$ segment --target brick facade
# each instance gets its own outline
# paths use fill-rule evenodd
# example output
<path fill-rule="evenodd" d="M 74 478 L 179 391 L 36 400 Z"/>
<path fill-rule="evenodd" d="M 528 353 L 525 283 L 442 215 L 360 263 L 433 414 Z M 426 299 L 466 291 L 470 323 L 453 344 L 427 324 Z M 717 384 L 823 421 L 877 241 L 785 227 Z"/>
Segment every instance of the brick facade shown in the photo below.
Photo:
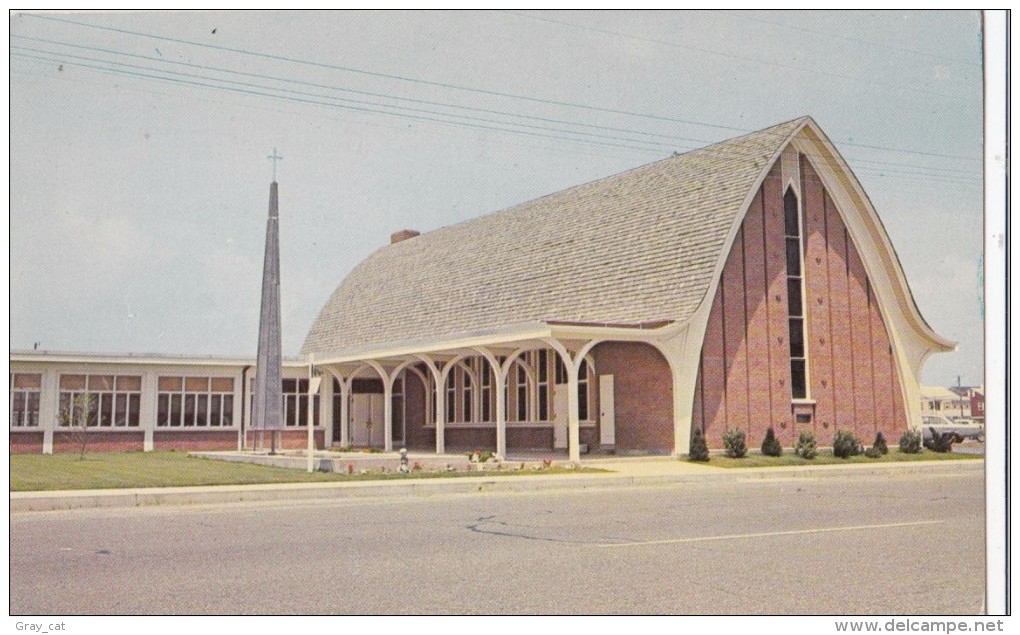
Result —
<path fill-rule="evenodd" d="M 153 445 L 155 450 L 199 451 L 222 450 L 237 450 L 239 433 L 235 430 L 213 431 L 162 431 L 158 430 L 153 433 Z"/>
<path fill-rule="evenodd" d="M 41 453 L 43 449 L 43 441 L 44 433 L 41 431 L 16 431 L 12 430 L 9 435 L 10 441 L 10 453 L 14 454 L 35 453 Z"/>
<path fill-rule="evenodd" d="M 792 399 L 787 294 L 786 242 L 784 228 L 782 167 L 777 161 L 754 198 L 729 253 L 712 305 L 703 345 L 692 413 L 693 426 L 703 426 L 710 447 L 721 448 L 723 431 L 734 427 L 746 431 L 752 448 L 760 443 L 770 424 L 785 447 L 793 446 L 800 430 L 812 430 L 821 445 L 827 445 L 838 428 L 852 429 L 863 443 L 869 443 L 880 430 L 893 443 L 906 428 L 907 423 L 897 367 L 889 336 L 863 263 L 837 209 L 809 161 L 800 156 L 801 245 L 803 250 L 803 297 L 808 383 L 808 399 Z M 797 423 L 797 414 L 811 419 Z"/>
<path fill-rule="evenodd" d="M 144 432 L 140 431 L 89 431 L 86 452 L 109 452 L 142 451 L 144 447 Z M 58 431 L 53 433 L 53 453 L 60 453 L 79 452 L 81 448 L 81 442 L 76 432 Z"/>
<path fill-rule="evenodd" d="M 278 449 L 306 449 L 308 444 L 307 441 L 307 428 L 287 430 L 278 433 L 279 444 Z M 320 449 L 324 447 L 324 430 L 318 428 L 313 431 L 313 436 L 315 447 Z M 247 431 L 246 434 L 246 448 L 254 448 L 258 432 Z M 265 445 L 268 449 L 270 443 L 269 432 L 265 432 Z M 231 448 L 225 449 L 236 449 L 236 432 L 234 444 Z M 207 446 L 200 449 L 212 449 Z"/>
<path fill-rule="evenodd" d="M 614 379 L 616 449 L 620 452 L 643 451 L 670 453 L 674 448 L 674 434 L 671 371 L 667 361 L 658 350 L 648 344 L 627 342 L 607 342 L 595 346 L 592 351 L 598 375 L 612 374 Z"/>

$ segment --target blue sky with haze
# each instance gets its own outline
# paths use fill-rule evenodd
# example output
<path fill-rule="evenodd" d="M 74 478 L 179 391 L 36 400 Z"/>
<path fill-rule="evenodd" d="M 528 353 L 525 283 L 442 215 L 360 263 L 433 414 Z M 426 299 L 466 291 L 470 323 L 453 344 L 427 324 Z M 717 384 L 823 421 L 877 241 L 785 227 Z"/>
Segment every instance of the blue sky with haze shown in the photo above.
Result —
<path fill-rule="evenodd" d="M 983 344 L 979 269 L 982 250 L 982 85 L 980 15 L 976 12 L 446 12 L 10 14 L 10 348 L 92 352 L 140 352 L 254 356 L 271 152 L 279 148 L 284 353 L 295 355 L 314 317 L 343 276 L 400 228 L 428 231 L 805 114 L 815 117 L 859 177 L 887 228 L 922 314 L 937 332 L 960 343 L 958 352 L 930 357 L 921 381 L 936 384 L 982 384 Z"/>

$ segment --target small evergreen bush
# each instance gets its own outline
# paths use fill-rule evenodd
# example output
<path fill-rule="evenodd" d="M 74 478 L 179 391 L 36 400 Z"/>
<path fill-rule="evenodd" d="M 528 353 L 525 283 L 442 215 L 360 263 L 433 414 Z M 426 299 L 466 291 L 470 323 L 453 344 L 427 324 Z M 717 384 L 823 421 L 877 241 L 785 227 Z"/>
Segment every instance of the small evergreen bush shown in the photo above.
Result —
<path fill-rule="evenodd" d="M 814 459 L 817 455 L 817 444 L 813 432 L 805 430 L 800 433 L 794 453 L 806 459 Z"/>
<path fill-rule="evenodd" d="M 861 453 L 861 447 L 855 435 L 850 430 L 840 429 L 833 438 L 833 454 L 839 458 L 847 458 Z"/>
<path fill-rule="evenodd" d="M 932 451 L 940 453 L 947 453 L 952 451 L 952 445 L 956 440 L 956 436 L 954 432 L 940 433 L 931 428 L 931 438 L 924 440 L 924 447 Z"/>
<path fill-rule="evenodd" d="M 737 429 L 726 430 L 723 435 L 723 440 L 727 457 L 734 458 L 742 458 L 746 456 L 747 450 L 745 433 L 741 430 Z"/>
<path fill-rule="evenodd" d="M 922 450 L 922 436 L 919 430 L 908 430 L 900 437 L 899 444 L 900 452 L 907 454 L 919 454 Z"/>
<path fill-rule="evenodd" d="M 864 453 L 865 456 L 869 458 L 880 458 L 883 454 L 879 449 L 873 446 L 867 449 Z"/>
<path fill-rule="evenodd" d="M 762 454 L 766 456 L 772 456 L 777 457 L 782 455 L 782 447 L 774 432 L 773 428 L 770 426 L 767 430 L 765 438 L 762 443 L 761 450 Z"/>
<path fill-rule="evenodd" d="M 704 462 L 709 460 L 709 452 L 704 435 L 700 427 L 696 427 L 693 431 L 688 459 L 691 461 L 700 461 Z"/>
<path fill-rule="evenodd" d="M 875 440 L 872 447 L 874 449 L 883 455 L 888 454 L 888 448 L 887 443 L 882 432 L 880 430 L 876 436 Z"/>

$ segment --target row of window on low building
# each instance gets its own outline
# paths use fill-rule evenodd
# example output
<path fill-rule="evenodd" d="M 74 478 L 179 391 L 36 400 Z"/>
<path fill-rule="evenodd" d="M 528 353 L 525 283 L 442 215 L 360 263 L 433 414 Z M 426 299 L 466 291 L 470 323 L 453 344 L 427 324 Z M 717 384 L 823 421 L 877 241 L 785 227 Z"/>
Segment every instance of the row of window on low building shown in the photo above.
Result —
<path fill-rule="evenodd" d="M 138 375 L 84 374 L 60 374 L 57 426 L 68 427 L 78 425 L 84 416 L 90 426 L 102 428 L 138 428 L 141 420 L 142 377 Z M 156 426 L 160 428 L 223 428 L 236 426 L 235 377 L 162 375 L 157 378 Z M 505 397 L 508 422 L 547 422 L 553 420 L 552 385 L 566 383 L 566 370 L 557 354 L 547 350 L 529 351 L 515 362 L 508 376 Z M 445 390 L 446 422 L 495 422 L 495 377 L 486 360 L 476 357 L 462 360 L 451 374 Z M 10 425 L 14 428 L 40 427 L 41 373 L 12 373 L 10 377 Z M 282 379 L 284 425 L 289 427 L 308 425 L 308 379 Z M 589 420 L 591 392 L 589 386 L 593 372 L 586 361 L 579 370 L 579 419 Z M 425 398 L 433 423 L 436 418 L 435 385 L 430 372 L 419 372 L 429 382 Z M 354 379 L 354 392 L 372 392 L 377 383 L 381 393 L 381 381 Z M 339 416 L 339 384 L 334 380 L 334 420 Z M 402 411 L 403 380 L 397 380 L 393 395 L 400 398 Z M 319 397 L 313 396 L 313 421 L 319 420 Z"/>

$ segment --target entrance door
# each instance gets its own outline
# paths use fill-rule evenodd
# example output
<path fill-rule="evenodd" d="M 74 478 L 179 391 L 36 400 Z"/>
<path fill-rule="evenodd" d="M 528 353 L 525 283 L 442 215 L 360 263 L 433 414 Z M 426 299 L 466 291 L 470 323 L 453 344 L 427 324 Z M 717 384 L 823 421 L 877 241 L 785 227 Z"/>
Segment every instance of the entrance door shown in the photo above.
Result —
<path fill-rule="evenodd" d="M 352 397 L 351 443 L 355 446 L 368 447 L 382 447 L 384 438 L 384 395 L 375 393 L 364 394 L 354 393 Z"/>
<path fill-rule="evenodd" d="M 554 392 L 554 407 L 555 417 L 553 429 L 553 445 L 554 449 L 566 449 L 568 445 L 568 388 L 566 384 L 556 384 Z"/>
<path fill-rule="evenodd" d="M 599 375 L 599 390 L 600 412 L 599 422 L 600 428 L 600 445 L 602 449 L 615 449 L 615 414 L 614 381 L 613 375 Z"/>

